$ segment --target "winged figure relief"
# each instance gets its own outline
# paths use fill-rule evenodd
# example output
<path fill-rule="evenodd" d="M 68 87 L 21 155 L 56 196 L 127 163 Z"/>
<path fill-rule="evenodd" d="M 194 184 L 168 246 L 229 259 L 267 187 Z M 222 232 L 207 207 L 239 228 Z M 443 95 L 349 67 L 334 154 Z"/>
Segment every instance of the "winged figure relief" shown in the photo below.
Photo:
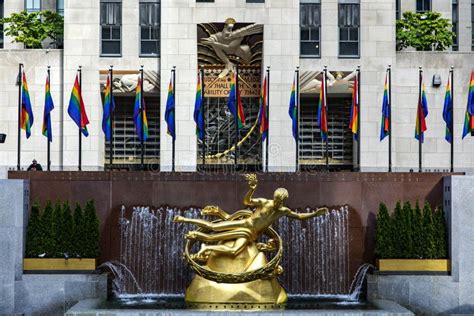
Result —
<path fill-rule="evenodd" d="M 245 37 L 250 35 L 263 33 L 263 25 L 259 24 L 253 24 L 234 30 L 236 22 L 233 18 L 228 18 L 225 22 L 222 31 L 213 34 L 206 38 L 201 39 L 201 44 L 211 47 L 215 52 L 218 58 L 224 63 L 225 67 L 224 71 L 218 76 L 222 78 L 230 72 L 235 71 L 235 65 L 228 56 L 233 55 L 241 59 L 243 64 L 250 64 L 252 57 L 251 47 L 247 43 L 242 43 L 244 38 Z"/>

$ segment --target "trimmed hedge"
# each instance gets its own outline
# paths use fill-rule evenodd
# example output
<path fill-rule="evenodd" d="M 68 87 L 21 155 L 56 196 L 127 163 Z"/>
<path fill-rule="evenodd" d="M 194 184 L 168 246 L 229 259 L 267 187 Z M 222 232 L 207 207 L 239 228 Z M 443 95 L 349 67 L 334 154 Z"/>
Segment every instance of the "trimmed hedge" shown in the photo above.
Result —
<path fill-rule="evenodd" d="M 36 203 L 32 205 L 27 232 L 25 257 L 32 258 L 40 257 L 45 258 L 97 258 L 99 254 L 99 221 L 96 212 L 94 201 L 86 201 L 85 212 L 77 202 L 73 215 L 68 201 L 62 203 L 58 201 L 53 205 L 50 200 L 45 205 L 44 210 L 40 213 L 40 205 Z"/>
<path fill-rule="evenodd" d="M 380 203 L 376 224 L 376 242 L 375 253 L 377 258 L 382 259 L 444 259 L 448 257 L 448 235 L 444 212 L 442 208 L 437 208 L 433 211 L 428 202 L 425 203 L 422 211 L 417 201 L 414 209 L 408 201 L 402 207 L 401 202 L 397 202 L 394 212 L 390 215 L 387 207 L 384 203 Z"/>

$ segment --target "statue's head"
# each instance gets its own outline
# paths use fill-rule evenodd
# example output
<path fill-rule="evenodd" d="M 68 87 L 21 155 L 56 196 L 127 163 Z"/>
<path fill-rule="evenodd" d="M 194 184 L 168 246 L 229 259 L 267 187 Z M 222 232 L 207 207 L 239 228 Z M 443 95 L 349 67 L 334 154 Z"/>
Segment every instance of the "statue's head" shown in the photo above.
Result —
<path fill-rule="evenodd" d="M 224 29 L 227 30 L 231 31 L 236 23 L 236 20 L 232 18 L 227 18 L 224 23 L 225 23 Z"/>
<path fill-rule="evenodd" d="M 281 205 L 285 202 L 284 201 L 288 198 L 288 191 L 284 188 L 279 188 L 275 190 L 274 195 L 274 203 Z"/>

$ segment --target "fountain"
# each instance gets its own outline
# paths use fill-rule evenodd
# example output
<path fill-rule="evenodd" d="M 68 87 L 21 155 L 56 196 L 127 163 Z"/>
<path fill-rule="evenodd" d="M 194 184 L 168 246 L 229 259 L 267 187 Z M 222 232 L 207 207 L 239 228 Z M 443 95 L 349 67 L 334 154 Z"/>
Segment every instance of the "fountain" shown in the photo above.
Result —
<path fill-rule="evenodd" d="M 179 215 L 198 219 L 201 209 L 195 208 L 183 209 L 163 207 L 154 210 L 149 207 L 134 207 L 129 216 L 124 205 L 120 213 L 120 255 L 118 260 L 104 263 L 102 267 L 108 267 L 113 274 L 113 292 L 117 300 L 127 306 L 135 305 L 139 306 L 144 303 L 158 303 L 171 298 L 182 298 L 182 294 L 192 279 L 192 273 L 182 258 L 182 250 L 186 241 L 175 236 L 183 236 L 190 225 L 173 223 L 174 216 Z M 349 216 L 348 206 L 344 206 L 333 210 L 325 215 L 310 219 L 305 222 L 282 218 L 275 227 L 293 247 L 284 247 L 282 266 L 285 272 L 278 278 L 289 294 L 289 303 L 296 301 L 308 302 L 312 300 L 331 302 L 343 302 L 362 305 L 360 294 L 365 275 L 370 265 L 361 265 L 352 282 L 349 267 L 349 238 L 348 234 Z M 291 265 L 297 269 L 290 269 Z"/>

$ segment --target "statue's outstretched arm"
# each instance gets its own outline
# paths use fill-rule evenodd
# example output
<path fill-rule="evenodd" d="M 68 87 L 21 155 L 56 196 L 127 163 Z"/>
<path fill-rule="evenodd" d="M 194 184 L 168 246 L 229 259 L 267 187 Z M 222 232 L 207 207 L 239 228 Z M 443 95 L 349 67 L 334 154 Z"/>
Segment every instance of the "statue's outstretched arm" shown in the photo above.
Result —
<path fill-rule="evenodd" d="M 261 204 L 261 203 L 260 199 L 255 199 L 254 200 L 253 195 L 257 187 L 257 182 L 258 184 L 257 178 L 255 174 L 245 174 L 244 176 L 247 181 L 248 181 L 249 189 L 243 200 L 243 204 L 247 206 L 257 206 Z"/>
<path fill-rule="evenodd" d="M 299 219 L 300 220 L 305 220 L 314 217 L 325 215 L 329 212 L 329 209 L 325 207 L 321 208 L 319 208 L 314 211 L 306 213 L 298 213 L 288 209 L 287 216 L 291 218 Z"/>

